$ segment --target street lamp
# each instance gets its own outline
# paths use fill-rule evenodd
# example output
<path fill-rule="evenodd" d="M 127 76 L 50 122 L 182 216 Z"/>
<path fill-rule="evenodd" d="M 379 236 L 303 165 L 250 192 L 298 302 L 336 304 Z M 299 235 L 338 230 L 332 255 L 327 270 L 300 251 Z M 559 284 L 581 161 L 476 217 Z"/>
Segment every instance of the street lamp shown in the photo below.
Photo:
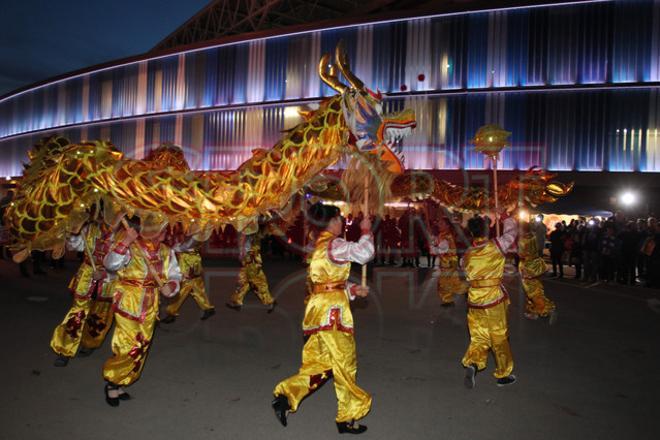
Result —
<path fill-rule="evenodd" d="M 630 191 L 624 191 L 620 196 L 620 200 L 621 204 L 627 207 L 629 207 L 633 205 L 637 202 L 637 195 L 634 193 Z"/>

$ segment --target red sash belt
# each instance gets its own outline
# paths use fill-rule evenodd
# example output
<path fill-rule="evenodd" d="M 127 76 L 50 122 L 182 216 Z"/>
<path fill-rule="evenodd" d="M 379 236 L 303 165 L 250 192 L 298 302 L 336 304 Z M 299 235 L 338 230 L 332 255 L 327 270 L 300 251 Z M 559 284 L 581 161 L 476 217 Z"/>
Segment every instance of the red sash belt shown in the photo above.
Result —
<path fill-rule="evenodd" d="M 346 289 L 346 282 L 342 281 L 343 282 L 325 283 L 313 283 L 312 293 L 315 294 L 333 291 L 342 290 Z"/>
<path fill-rule="evenodd" d="M 495 287 L 500 286 L 502 281 L 501 278 L 495 278 L 491 279 L 481 279 L 473 280 L 469 281 L 470 287 L 475 288 Z"/>
<path fill-rule="evenodd" d="M 157 288 L 159 287 L 155 280 L 149 279 L 139 280 L 141 279 L 120 279 L 118 283 L 124 284 L 135 287 L 152 288 Z"/>

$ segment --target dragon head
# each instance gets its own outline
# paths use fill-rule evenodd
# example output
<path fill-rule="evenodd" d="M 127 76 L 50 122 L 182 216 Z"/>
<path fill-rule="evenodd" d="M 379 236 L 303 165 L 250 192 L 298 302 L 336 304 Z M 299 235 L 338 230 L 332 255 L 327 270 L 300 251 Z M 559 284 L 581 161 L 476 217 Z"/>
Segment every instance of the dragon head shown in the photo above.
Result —
<path fill-rule="evenodd" d="M 337 46 L 335 52 L 335 59 L 333 63 L 330 54 L 324 54 L 319 63 L 319 74 L 322 80 L 341 95 L 342 110 L 350 133 L 349 143 L 357 149 L 379 155 L 382 160 L 387 163 L 387 170 L 395 174 L 401 174 L 404 170 L 404 160 L 401 142 L 404 137 L 409 135 L 416 126 L 416 121 L 414 111 L 407 109 L 397 113 L 389 114 L 383 114 L 383 95 L 379 92 L 375 92 L 366 87 L 362 81 L 351 71 L 344 46 L 342 41 Z M 343 84 L 338 78 L 338 69 L 349 84 Z"/>

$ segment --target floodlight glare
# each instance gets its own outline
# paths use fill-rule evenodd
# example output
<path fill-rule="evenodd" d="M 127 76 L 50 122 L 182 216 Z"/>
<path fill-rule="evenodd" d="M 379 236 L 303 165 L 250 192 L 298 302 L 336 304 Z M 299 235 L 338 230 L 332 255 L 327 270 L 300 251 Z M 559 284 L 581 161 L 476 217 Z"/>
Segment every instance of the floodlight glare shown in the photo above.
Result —
<path fill-rule="evenodd" d="M 635 204 L 637 200 L 637 196 L 633 192 L 627 191 L 623 193 L 622 193 L 620 197 L 620 199 L 621 203 L 625 206 L 630 206 Z"/>

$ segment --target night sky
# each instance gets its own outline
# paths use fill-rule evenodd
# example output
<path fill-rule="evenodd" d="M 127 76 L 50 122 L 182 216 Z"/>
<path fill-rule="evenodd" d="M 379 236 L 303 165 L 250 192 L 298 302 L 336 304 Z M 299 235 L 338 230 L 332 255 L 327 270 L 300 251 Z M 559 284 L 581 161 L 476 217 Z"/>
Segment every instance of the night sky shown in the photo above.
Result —
<path fill-rule="evenodd" d="M 0 96 L 19 88 L 56 75 L 112 60 L 146 52 L 207 4 L 209 0 L 0 0 Z"/>

